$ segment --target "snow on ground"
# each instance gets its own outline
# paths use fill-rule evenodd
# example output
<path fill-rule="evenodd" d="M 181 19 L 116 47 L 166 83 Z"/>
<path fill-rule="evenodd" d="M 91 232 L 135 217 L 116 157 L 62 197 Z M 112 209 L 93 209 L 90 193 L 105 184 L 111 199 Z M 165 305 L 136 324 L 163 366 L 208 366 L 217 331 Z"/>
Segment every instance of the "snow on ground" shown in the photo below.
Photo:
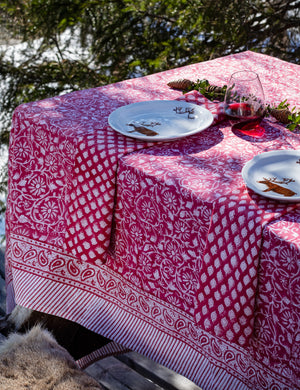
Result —
<path fill-rule="evenodd" d="M 0 54 L 4 55 L 3 59 L 12 61 L 16 65 L 20 65 L 24 60 L 37 51 L 41 43 L 41 40 L 36 40 L 31 47 L 25 42 L 19 42 L 15 40 L 11 40 L 6 43 L 1 42 L 0 47 Z M 90 54 L 86 48 L 82 48 L 79 44 L 79 32 L 75 30 L 76 31 L 66 30 L 59 38 L 60 50 L 65 58 L 76 60 L 85 60 L 89 58 Z M 40 57 L 39 61 L 48 60 L 57 60 L 59 56 L 59 52 L 56 47 L 47 51 Z M 7 162 L 8 158 L 8 151 L 6 147 L 2 146 L 0 149 L 0 171 Z M 5 233 L 5 217 L 0 215 L 0 246 Z M 0 80 L 0 91 L 4 91 L 7 85 L 4 80 Z M 0 193 L 0 200 L 5 201 L 6 199 L 6 194 Z M 1 122 L 0 124 L 0 130 L 1 128 Z"/>

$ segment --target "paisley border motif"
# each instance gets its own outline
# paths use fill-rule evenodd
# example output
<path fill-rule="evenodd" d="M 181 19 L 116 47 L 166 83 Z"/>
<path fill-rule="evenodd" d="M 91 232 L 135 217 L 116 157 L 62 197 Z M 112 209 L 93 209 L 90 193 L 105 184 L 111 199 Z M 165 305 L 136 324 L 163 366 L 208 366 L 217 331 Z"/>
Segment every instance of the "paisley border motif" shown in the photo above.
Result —
<path fill-rule="evenodd" d="M 240 382 L 240 389 L 249 388 L 287 389 L 289 385 L 283 378 L 254 360 L 250 351 L 215 337 L 204 331 L 195 324 L 193 317 L 136 287 L 103 264 L 99 266 L 85 263 L 68 255 L 54 246 L 36 241 L 19 235 L 12 234 L 6 255 L 12 266 L 14 272 L 22 273 L 22 278 L 18 277 L 14 285 L 17 303 L 23 304 L 27 301 L 34 302 L 34 308 L 58 315 L 63 315 L 59 310 L 61 296 L 51 291 L 52 281 L 64 286 L 80 299 L 77 292 L 82 291 L 82 298 L 87 294 L 97 298 L 104 303 L 97 306 L 97 316 L 101 316 L 101 308 L 110 307 L 112 321 L 117 312 L 122 317 L 130 316 L 130 321 L 138 321 L 152 335 L 163 334 L 165 339 L 165 345 L 159 346 L 166 351 L 170 350 L 170 344 L 176 340 L 179 355 L 187 350 L 192 351 L 195 356 L 193 361 L 186 360 L 181 367 L 174 367 L 177 361 L 165 363 L 162 358 L 157 361 L 190 377 L 203 385 L 202 379 L 206 376 L 205 367 L 212 364 L 225 375 Z M 133 340 L 123 332 L 118 329 L 118 335 L 114 341 L 146 354 L 137 341 Z M 35 294 L 41 294 L 39 285 L 30 283 L 31 275 L 34 280 L 42 281 L 44 302 L 39 302 Z M 95 327 L 94 313 L 90 313 L 90 319 L 84 325 L 91 328 Z M 197 364 L 204 359 L 205 363 L 201 368 L 201 373 L 196 370 Z M 116 336 L 112 329 L 105 332 L 107 337 Z M 19 289 L 22 289 L 22 302 L 18 302 Z M 148 351 L 149 358 L 155 357 Z M 154 336 L 152 343 L 158 343 Z M 25 292 L 24 285 L 29 286 Z M 188 368 L 184 366 L 188 363 Z"/>

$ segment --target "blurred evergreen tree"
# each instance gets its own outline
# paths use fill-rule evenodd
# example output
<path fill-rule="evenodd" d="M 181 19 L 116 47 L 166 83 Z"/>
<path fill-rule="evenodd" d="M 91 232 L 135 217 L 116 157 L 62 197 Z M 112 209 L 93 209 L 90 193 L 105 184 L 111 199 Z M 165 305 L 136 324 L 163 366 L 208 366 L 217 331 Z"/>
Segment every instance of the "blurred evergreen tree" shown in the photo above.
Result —
<path fill-rule="evenodd" d="M 0 98 L 1 144 L 7 144 L 11 117 L 14 108 L 21 103 L 44 98 L 66 92 L 103 85 L 125 79 L 139 76 L 246 50 L 252 50 L 271 55 L 295 63 L 300 63 L 300 0 L 217 0 L 28 0 L 0 0 L 0 19 L 11 38 L 16 37 L 26 43 L 20 57 L 7 56 L 5 51 L 0 56 L 0 83 L 2 89 Z M 77 37 L 75 53 L 74 57 L 74 37 Z M 2 179 L 2 188 L 6 186 L 5 179 Z"/>

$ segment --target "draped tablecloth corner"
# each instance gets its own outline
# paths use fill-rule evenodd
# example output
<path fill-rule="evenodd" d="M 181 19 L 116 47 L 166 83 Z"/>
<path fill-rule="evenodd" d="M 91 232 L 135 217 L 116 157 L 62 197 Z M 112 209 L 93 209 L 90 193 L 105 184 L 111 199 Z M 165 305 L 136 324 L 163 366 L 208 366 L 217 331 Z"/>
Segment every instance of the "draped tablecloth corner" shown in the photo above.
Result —
<path fill-rule="evenodd" d="M 298 343 L 299 339 L 299 203 L 279 203 L 259 196 L 247 190 L 240 173 L 244 164 L 258 154 L 275 149 L 300 149 L 300 136 L 289 131 L 279 123 L 264 119 L 265 136 L 260 139 L 234 133 L 222 114 L 221 105 L 203 98 L 196 90 L 185 95 L 167 86 L 168 81 L 185 78 L 192 80 L 206 78 L 213 85 L 225 85 L 234 71 L 250 68 L 260 75 L 267 102 L 277 104 L 288 97 L 290 105 L 300 107 L 299 88 L 300 67 L 262 54 L 248 51 L 102 87 L 72 93 L 22 105 L 13 114 L 9 151 L 9 172 L 6 229 L 7 240 L 6 255 L 7 311 L 17 304 L 74 321 L 111 339 L 115 343 L 143 354 L 190 378 L 203 389 L 245 390 L 256 389 L 283 390 L 300 388 Z M 215 121 L 209 128 L 192 136 L 173 141 L 150 143 L 123 136 L 109 127 L 107 119 L 110 113 L 118 107 L 135 102 L 157 99 L 184 100 L 200 104 L 213 112 Z M 98 356 L 96 352 L 81 363 L 86 364 Z"/>

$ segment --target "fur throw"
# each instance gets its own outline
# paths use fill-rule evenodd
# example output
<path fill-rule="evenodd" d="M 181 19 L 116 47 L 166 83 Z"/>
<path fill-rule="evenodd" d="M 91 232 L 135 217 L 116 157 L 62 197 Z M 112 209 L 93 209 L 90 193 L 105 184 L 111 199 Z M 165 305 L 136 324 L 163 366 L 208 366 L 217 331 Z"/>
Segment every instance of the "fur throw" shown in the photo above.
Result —
<path fill-rule="evenodd" d="M 62 347 L 58 344 L 50 332 L 37 325 L 25 334 L 13 333 L 0 344 L 0 389 L 5 390 L 97 390 L 103 389 L 95 380 L 79 369 L 71 355 Z"/>
<path fill-rule="evenodd" d="M 108 344 L 111 340 L 91 331 L 76 323 L 56 316 L 36 311 L 17 305 L 12 312 L 5 317 L 0 318 L 0 333 L 6 336 L 13 332 L 24 333 L 37 324 L 50 331 L 58 343 L 68 351 L 75 360 L 77 360 Z"/>

